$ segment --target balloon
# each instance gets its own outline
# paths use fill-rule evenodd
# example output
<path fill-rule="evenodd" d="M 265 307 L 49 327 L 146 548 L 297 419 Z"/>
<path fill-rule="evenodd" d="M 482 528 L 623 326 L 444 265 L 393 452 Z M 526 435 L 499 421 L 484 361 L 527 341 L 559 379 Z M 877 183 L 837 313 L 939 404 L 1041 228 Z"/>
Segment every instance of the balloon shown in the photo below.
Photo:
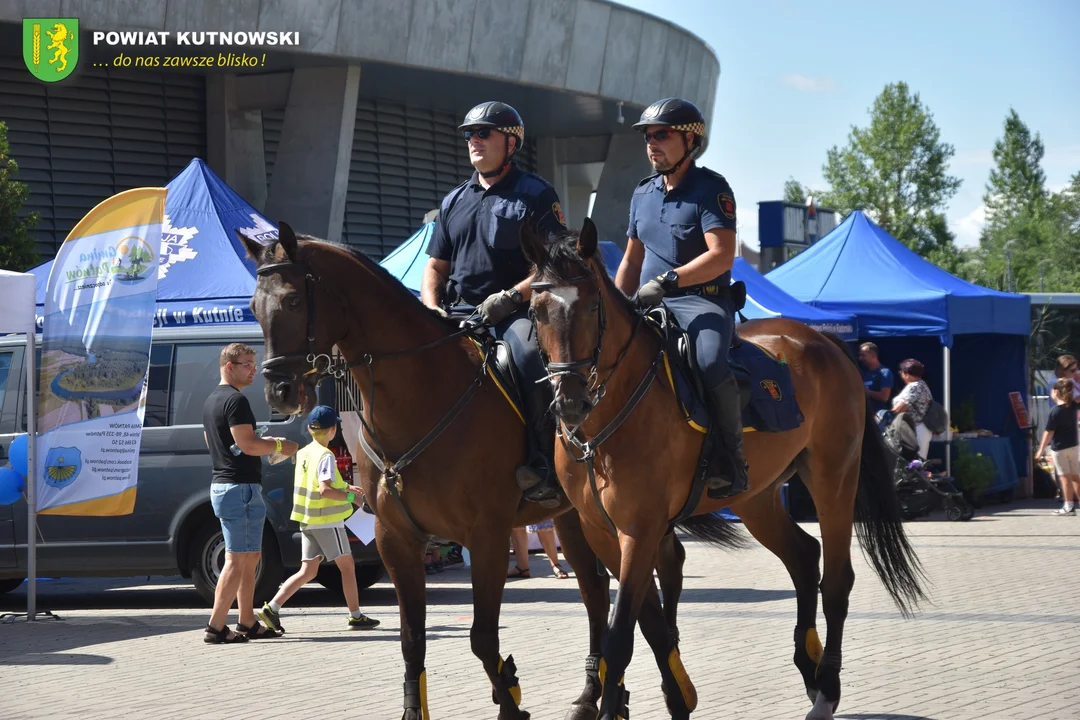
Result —
<path fill-rule="evenodd" d="M 22 497 L 24 486 L 24 480 L 13 468 L 0 468 L 0 505 L 10 505 L 14 503 Z"/>
<path fill-rule="evenodd" d="M 13 439 L 8 449 L 9 461 L 12 469 L 16 471 L 24 479 L 28 474 L 28 438 L 27 434 L 20 434 Z"/>

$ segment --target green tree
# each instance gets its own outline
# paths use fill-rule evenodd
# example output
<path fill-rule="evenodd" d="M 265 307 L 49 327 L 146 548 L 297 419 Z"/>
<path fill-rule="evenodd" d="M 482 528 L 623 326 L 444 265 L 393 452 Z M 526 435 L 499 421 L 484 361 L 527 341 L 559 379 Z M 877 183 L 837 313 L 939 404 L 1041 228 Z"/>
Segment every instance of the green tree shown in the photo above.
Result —
<path fill-rule="evenodd" d="M 784 200 L 790 203 L 805 204 L 808 191 L 803 185 L 791 176 L 784 184 Z"/>
<path fill-rule="evenodd" d="M 995 142 L 993 153 L 995 166 L 991 169 L 983 200 L 986 206 L 986 225 L 989 230 L 998 229 L 1019 213 L 1025 212 L 1033 219 L 1039 218 L 1046 200 L 1045 175 L 1041 165 L 1045 150 L 1039 134 L 1032 135 L 1015 110 L 1011 108 L 1004 124 L 1004 136 Z"/>
<path fill-rule="evenodd" d="M 38 264 L 38 259 L 34 241 L 29 232 L 36 224 L 39 216 L 33 211 L 24 217 L 20 217 L 23 204 L 29 194 L 26 184 L 14 179 L 18 172 L 18 166 L 14 159 L 10 157 L 6 123 L 0 120 L 0 268 L 10 270 L 21 271 Z"/>
<path fill-rule="evenodd" d="M 941 215 L 947 202 L 962 184 L 959 178 L 948 175 L 948 162 L 955 152 L 953 146 L 944 142 L 930 112 L 922 103 L 917 93 L 912 96 L 905 82 L 886 85 L 870 109 L 870 125 L 864 128 L 852 127 L 845 148 L 834 147 L 829 150 L 823 172 L 831 187 L 821 198 L 821 205 L 835 208 L 845 215 L 856 209 L 867 211 L 879 225 L 908 246 L 925 256 L 935 247 L 944 247 L 951 241 Z"/>

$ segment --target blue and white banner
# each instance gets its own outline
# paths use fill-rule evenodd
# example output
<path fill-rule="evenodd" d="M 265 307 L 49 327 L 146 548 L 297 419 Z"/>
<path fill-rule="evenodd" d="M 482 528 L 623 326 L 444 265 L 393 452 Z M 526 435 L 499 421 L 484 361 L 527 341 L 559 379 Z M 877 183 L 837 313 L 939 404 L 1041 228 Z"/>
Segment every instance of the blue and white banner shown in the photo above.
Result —
<path fill-rule="evenodd" d="M 40 514 L 77 515 L 120 515 L 132 513 L 134 507 L 152 329 L 155 317 L 162 225 L 166 194 L 165 188 L 141 188 L 114 195 L 91 210 L 68 235 L 52 266 L 47 285 L 39 381 L 36 468 L 37 509 Z"/>

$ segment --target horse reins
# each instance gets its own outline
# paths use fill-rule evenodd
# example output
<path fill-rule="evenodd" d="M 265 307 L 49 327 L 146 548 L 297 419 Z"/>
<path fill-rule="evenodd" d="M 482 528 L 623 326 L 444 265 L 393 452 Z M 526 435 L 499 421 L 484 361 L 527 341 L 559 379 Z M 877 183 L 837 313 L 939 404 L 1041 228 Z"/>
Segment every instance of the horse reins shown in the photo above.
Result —
<path fill-rule="evenodd" d="M 491 352 L 484 352 L 478 374 L 445 415 L 426 435 L 392 464 L 382 450 L 374 426 L 375 393 L 374 362 L 426 352 L 472 332 L 474 328 L 468 325 L 457 331 L 422 346 L 380 354 L 365 354 L 360 361 L 333 362 L 329 355 L 315 352 L 315 286 L 317 281 L 306 264 L 291 261 L 267 264 L 257 268 L 257 276 L 264 277 L 289 269 L 302 271 L 305 276 L 307 303 L 307 351 L 274 356 L 263 361 L 262 372 L 266 378 L 289 377 L 278 369 L 284 364 L 300 360 L 312 365 L 300 378 L 314 374 L 316 384 L 327 375 L 341 380 L 351 367 L 366 367 L 368 371 L 371 424 L 364 418 L 363 405 L 353 396 L 350 387 L 345 388 L 349 398 L 359 410 L 358 414 L 363 430 L 359 435 L 360 445 L 371 461 L 381 467 L 388 491 L 400 511 L 415 532 L 422 536 L 431 536 L 419 528 L 406 509 L 400 496 L 402 490 L 401 471 L 410 464 L 448 428 L 469 403 L 486 376 Z M 373 440 L 368 441 L 365 434 L 369 434 Z"/>

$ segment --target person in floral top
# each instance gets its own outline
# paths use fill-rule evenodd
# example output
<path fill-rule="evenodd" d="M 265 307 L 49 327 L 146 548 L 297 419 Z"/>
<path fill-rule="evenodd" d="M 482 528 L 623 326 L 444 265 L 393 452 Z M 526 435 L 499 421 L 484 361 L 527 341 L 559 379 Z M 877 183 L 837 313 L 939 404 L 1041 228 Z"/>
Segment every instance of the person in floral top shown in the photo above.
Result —
<path fill-rule="evenodd" d="M 926 427 L 923 421 L 932 400 L 931 391 L 923 379 L 924 367 L 922 363 L 917 360 L 909 358 L 900 363 L 899 374 L 905 386 L 893 401 L 892 408 L 893 413 L 907 413 L 915 425 L 919 446 L 919 452 L 923 460 L 927 458 L 931 438 L 933 433 Z"/>

